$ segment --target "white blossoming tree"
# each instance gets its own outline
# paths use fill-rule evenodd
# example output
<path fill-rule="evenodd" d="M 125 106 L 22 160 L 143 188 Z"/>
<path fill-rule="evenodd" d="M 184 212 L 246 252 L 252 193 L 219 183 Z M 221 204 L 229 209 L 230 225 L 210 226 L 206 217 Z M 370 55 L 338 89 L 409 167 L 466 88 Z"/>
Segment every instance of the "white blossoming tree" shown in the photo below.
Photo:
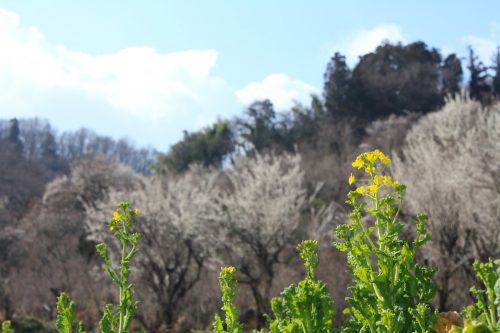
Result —
<path fill-rule="evenodd" d="M 316 213 L 309 207 L 316 195 L 307 193 L 304 184 L 304 172 L 300 169 L 300 155 L 264 156 L 256 155 L 254 159 L 244 158 L 237 161 L 233 169 L 226 171 L 232 190 L 221 197 L 225 217 L 219 229 L 221 239 L 219 243 L 223 254 L 227 258 L 225 264 L 233 265 L 238 268 L 240 282 L 249 286 L 255 302 L 258 326 L 262 326 L 264 319 L 262 314 L 269 311 L 270 292 L 275 276 L 275 266 L 283 260 L 282 254 L 286 248 L 291 248 L 307 237 L 308 231 L 312 225 L 318 225 L 320 220 L 330 216 L 327 209 L 321 209 Z"/>
<path fill-rule="evenodd" d="M 467 293 L 450 293 L 464 283 L 463 279 L 470 279 L 473 257 L 484 261 L 489 257 L 499 257 L 500 251 L 500 102 L 485 108 L 463 95 L 447 101 L 442 110 L 427 115 L 421 118 L 408 134 L 400 155 L 394 157 L 394 176 L 408 185 L 406 206 L 409 213 L 424 211 L 430 215 L 430 230 L 433 240 L 424 255 L 426 259 L 434 261 L 441 269 L 438 276 L 441 287 L 440 294 L 440 308 L 444 310 L 453 303 L 454 307 L 467 300 L 455 298 Z"/>

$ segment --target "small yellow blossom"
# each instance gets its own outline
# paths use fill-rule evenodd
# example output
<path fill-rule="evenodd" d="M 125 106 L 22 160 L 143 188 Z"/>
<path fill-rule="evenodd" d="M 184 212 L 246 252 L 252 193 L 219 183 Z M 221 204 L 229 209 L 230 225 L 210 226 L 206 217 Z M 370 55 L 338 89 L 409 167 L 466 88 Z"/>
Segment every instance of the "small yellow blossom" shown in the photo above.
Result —
<path fill-rule="evenodd" d="M 382 163 L 387 166 L 389 166 L 392 162 L 386 155 L 381 152 L 380 151 L 380 155 L 379 158 Z"/>
<path fill-rule="evenodd" d="M 136 216 L 141 214 L 141 211 L 138 209 L 137 208 L 134 212 L 134 213 Z"/>
<path fill-rule="evenodd" d="M 365 153 L 365 157 L 368 162 L 372 163 L 376 161 L 378 157 L 378 154 L 375 153 L 375 151 L 373 152 L 369 152 Z"/>
<path fill-rule="evenodd" d="M 390 176 L 383 176 L 383 184 L 387 186 L 392 186 L 393 184 L 392 177 Z"/>
<path fill-rule="evenodd" d="M 374 184 L 379 185 L 383 183 L 384 178 L 381 176 L 377 175 L 375 176 L 374 177 Z"/>
<path fill-rule="evenodd" d="M 353 167 L 359 169 L 360 169 L 364 166 L 364 162 L 361 156 L 361 155 L 356 158 L 356 159 L 352 164 Z"/>
<path fill-rule="evenodd" d="M 120 220 L 121 216 L 121 214 L 116 211 L 114 212 L 113 213 L 113 219 L 116 221 Z"/>
<path fill-rule="evenodd" d="M 354 175 L 351 173 L 351 174 L 348 181 L 349 185 L 352 185 L 354 183 L 355 179 Z"/>
<path fill-rule="evenodd" d="M 356 192 L 362 195 L 364 195 L 366 191 L 364 187 L 362 185 L 360 188 L 359 186 L 356 190 Z"/>
<path fill-rule="evenodd" d="M 375 167 L 373 165 L 369 165 L 365 168 L 365 172 L 369 174 L 373 174 L 375 171 Z"/>
<path fill-rule="evenodd" d="M 379 186 L 374 184 L 369 186 L 368 185 L 368 190 L 372 193 L 374 194 L 378 192 Z"/>

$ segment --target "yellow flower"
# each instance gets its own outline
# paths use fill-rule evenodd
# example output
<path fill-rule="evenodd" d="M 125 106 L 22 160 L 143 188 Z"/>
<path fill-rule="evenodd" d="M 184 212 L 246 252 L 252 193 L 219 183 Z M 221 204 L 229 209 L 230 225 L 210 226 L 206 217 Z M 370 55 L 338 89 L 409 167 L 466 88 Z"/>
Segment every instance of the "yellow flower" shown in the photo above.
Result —
<path fill-rule="evenodd" d="M 351 174 L 348 181 L 349 185 L 352 185 L 354 183 L 355 179 L 355 178 L 352 173 Z"/>
<path fill-rule="evenodd" d="M 134 212 L 134 213 L 136 216 L 141 214 L 141 211 L 138 209 L 137 208 Z"/>
<path fill-rule="evenodd" d="M 375 167 L 372 165 L 370 165 L 365 168 L 365 172 L 369 174 L 373 174 L 375 171 Z"/>
<path fill-rule="evenodd" d="M 115 221 L 119 221 L 121 217 L 121 214 L 116 211 L 114 212 L 113 213 L 113 218 Z"/>
<path fill-rule="evenodd" d="M 369 152 L 365 153 L 365 156 L 366 160 L 370 162 L 371 163 L 375 162 L 377 160 L 378 156 L 378 155 L 375 150 L 374 152 Z"/>
<path fill-rule="evenodd" d="M 379 186 L 374 184 L 369 186 L 368 185 L 368 190 L 372 193 L 374 194 L 378 192 Z"/>
<path fill-rule="evenodd" d="M 387 166 L 389 166 L 392 162 L 386 155 L 381 152 L 380 151 L 380 156 L 379 158 L 382 163 Z"/>
<path fill-rule="evenodd" d="M 356 158 L 356 159 L 352 164 L 353 167 L 359 169 L 360 169 L 364 166 L 364 162 L 361 156 L 361 155 Z"/>
<path fill-rule="evenodd" d="M 374 183 L 377 185 L 379 185 L 383 183 L 384 178 L 382 176 L 376 175 L 374 178 Z"/>
<path fill-rule="evenodd" d="M 392 180 L 391 176 L 385 176 L 381 177 L 384 179 L 382 181 L 384 185 L 388 186 L 392 186 Z"/>
<path fill-rule="evenodd" d="M 364 187 L 362 186 L 360 187 L 358 187 L 355 192 L 360 193 L 358 194 L 364 195 L 366 191 Z"/>

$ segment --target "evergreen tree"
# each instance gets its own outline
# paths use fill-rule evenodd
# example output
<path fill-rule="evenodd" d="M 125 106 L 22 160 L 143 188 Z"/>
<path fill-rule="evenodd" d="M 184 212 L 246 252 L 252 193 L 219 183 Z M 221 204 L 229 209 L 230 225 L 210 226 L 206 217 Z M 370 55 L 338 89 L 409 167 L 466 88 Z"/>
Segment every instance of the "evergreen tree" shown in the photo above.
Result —
<path fill-rule="evenodd" d="M 463 72 L 461 62 L 459 58 L 454 54 L 450 54 L 445 59 L 441 69 L 442 73 L 442 89 L 444 94 L 449 95 L 454 95 L 460 92 L 460 87 L 462 82 L 463 76 Z"/>
<path fill-rule="evenodd" d="M 469 52 L 468 65 L 467 67 L 470 72 L 469 89 L 469 94 L 471 98 L 486 103 L 488 99 L 490 91 L 490 87 L 487 82 L 488 77 L 487 68 L 479 59 L 475 54 L 472 48 L 469 46 Z"/>
<path fill-rule="evenodd" d="M 224 158 L 234 151 L 234 146 L 233 133 L 228 121 L 219 120 L 213 125 L 193 133 L 184 132 L 184 138 L 180 141 L 172 146 L 170 150 L 167 154 L 158 156 L 158 162 L 155 167 L 158 172 L 162 173 L 168 170 L 173 170 L 177 172 L 182 172 L 187 170 L 191 164 L 197 163 L 206 166 L 214 166 L 219 167 L 222 165 Z"/>
<path fill-rule="evenodd" d="M 291 137 L 289 125 L 286 117 L 279 119 L 270 100 L 267 99 L 262 101 L 257 101 L 251 104 L 245 112 L 245 117 L 236 120 L 236 125 L 238 129 L 238 135 L 240 139 L 239 145 L 249 154 L 253 154 L 259 152 L 270 149 L 292 151 L 294 143 Z"/>
<path fill-rule="evenodd" d="M 441 55 L 435 48 L 430 49 L 424 42 L 417 42 L 406 45 L 385 43 L 377 47 L 376 51 L 362 56 L 352 73 L 353 84 L 356 88 L 357 92 L 355 100 L 361 109 L 357 112 L 362 119 L 372 120 L 393 114 L 404 114 L 408 111 L 424 113 L 435 110 L 444 103 L 444 95 L 440 88 Z"/>
<path fill-rule="evenodd" d="M 10 124 L 8 134 L 7 141 L 12 144 L 14 150 L 18 157 L 21 157 L 23 152 L 23 144 L 21 138 L 21 136 L 18 119 L 14 118 L 10 120 Z"/>
<path fill-rule="evenodd" d="M 327 68 L 324 77 L 325 83 L 323 93 L 327 112 L 333 117 L 339 117 L 348 116 L 350 112 L 351 92 L 352 86 L 351 81 L 352 77 L 352 73 L 346 62 L 346 57 L 338 52 L 336 52 L 327 65 Z"/>
<path fill-rule="evenodd" d="M 40 145 L 41 153 L 41 157 L 44 162 L 48 168 L 54 171 L 58 171 L 61 166 L 58 162 L 59 162 L 59 158 L 57 152 L 57 144 L 53 132 L 48 124 L 44 130 L 44 134 Z"/>
<path fill-rule="evenodd" d="M 494 54 L 493 59 L 493 64 L 492 69 L 494 70 L 495 74 L 493 78 L 492 85 L 493 94 L 498 98 L 500 97 L 500 47 L 497 47 L 496 53 Z"/>

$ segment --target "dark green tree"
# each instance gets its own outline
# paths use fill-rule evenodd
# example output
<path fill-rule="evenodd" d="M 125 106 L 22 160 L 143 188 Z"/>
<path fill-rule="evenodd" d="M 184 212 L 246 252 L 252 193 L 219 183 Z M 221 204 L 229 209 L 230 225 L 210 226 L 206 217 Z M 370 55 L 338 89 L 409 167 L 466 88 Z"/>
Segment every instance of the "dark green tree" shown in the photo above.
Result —
<path fill-rule="evenodd" d="M 352 91 L 353 87 L 352 82 L 352 73 L 346 62 L 346 57 L 338 52 L 336 52 L 327 65 L 327 68 L 324 77 L 325 82 L 323 92 L 326 108 L 329 114 L 334 117 L 342 117 L 349 116 L 351 111 L 350 106 L 352 106 Z"/>
<path fill-rule="evenodd" d="M 311 102 L 309 106 L 305 106 L 300 104 L 295 105 L 291 110 L 291 117 L 289 126 L 290 130 L 289 134 L 290 140 L 295 144 L 299 144 L 305 142 L 314 142 L 320 130 L 321 121 L 326 118 L 327 112 L 324 104 L 320 97 L 312 94 L 311 98 Z"/>
<path fill-rule="evenodd" d="M 42 141 L 40 144 L 41 153 L 41 157 L 43 161 L 48 168 L 53 171 L 62 171 L 62 166 L 61 162 L 57 153 L 57 143 L 54 134 L 51 130 L 50 125 L 47 125 L 44 130 Z"/>
<path fill-rule="evenodd" d="M 7 141 L 13 146 L 14 150 L 19 157 L 21 157 L 23 152 L 23 144 L 21 138 L 21 134 L 18 119 L 14 118 L 10 120 L 10 125 L 9 127 Z"/>
<path fill-rule="evenodd" d="M 469 52 L 468 65 L 467 67 L 470 72 L 469 86 L 469 94 L 471 98 L 482 102 L 483 103 L 487 103 L 490 93 L 490 87 L 487 83 L 488 77 L 487 67 L 480 61 L 478 56 L 473 51 L 472 47 L 469 47 Z"/>
<path fill-rule="evenodd" d="M 228 121 L 219 120 L 213 125 L 192 133 L 184 132 L 184 138 L 180 141 L 172 146 L 167 154 L 163 155 L 159 155 L 155 169 L 161 173 L 171 170 L 178 172 L 182 172 L 188 169 L 191 164 L 197 163 L 207 167 L 210 166 L 220 167 L 226 157 L 234 151 L 234 147 L 233 132 Z"/>
<path fill-rule="evenodd" d="M 449 95 L 454 95 L 460 92 L 461 85 L 463 77 L 463 72 L 461 62 L 459 58 L 455 54 L 451 54 L 446 57 L 443 63 L 441 70 L 442 74 L 442 89 L 444 94 Z"/>
<path fill-rule="evenodd" d="M 493 78 L 492 85 L 493 94 L 498 98 L 500 97 L 500 47 L 497 47 L 497 49 L 493 57 L 493 64 L 492 69 L 494 70 L 495 74 Z"/>
<path fill-rule="evenodd" d="M 237 118 L 235 122 L 239 140 L 238 144 L 248 154 L 252 154 L 256 152 L 261 152 L 266 150 L 285 151 L 292 151 L 294 143 L 290 134 L 290 122 L 286 117 L 278 118 L 273 105 L 269 99 L 261 101 L 257 101 L 251 104 L 245 112 L 245 116 L 241 118 Z"/>
<path fill-rule="evenodd" d="M 436 109 L 444 103 L 444 95 L 440 87 L 441 54 L 435 48 L 430 49 L 424 42 L 416 42 L 406 45 L 385 43 L 377 47 L 376 51 L 362 56 L 352 73 L 352 81 L 356 93 L 355 100 L 359 105 L 359 111 L 354 110 L 357 117 L 368 121 L 393 114 L 403 114 L 408 111 L 421 112 L 428 112 Z"/>

